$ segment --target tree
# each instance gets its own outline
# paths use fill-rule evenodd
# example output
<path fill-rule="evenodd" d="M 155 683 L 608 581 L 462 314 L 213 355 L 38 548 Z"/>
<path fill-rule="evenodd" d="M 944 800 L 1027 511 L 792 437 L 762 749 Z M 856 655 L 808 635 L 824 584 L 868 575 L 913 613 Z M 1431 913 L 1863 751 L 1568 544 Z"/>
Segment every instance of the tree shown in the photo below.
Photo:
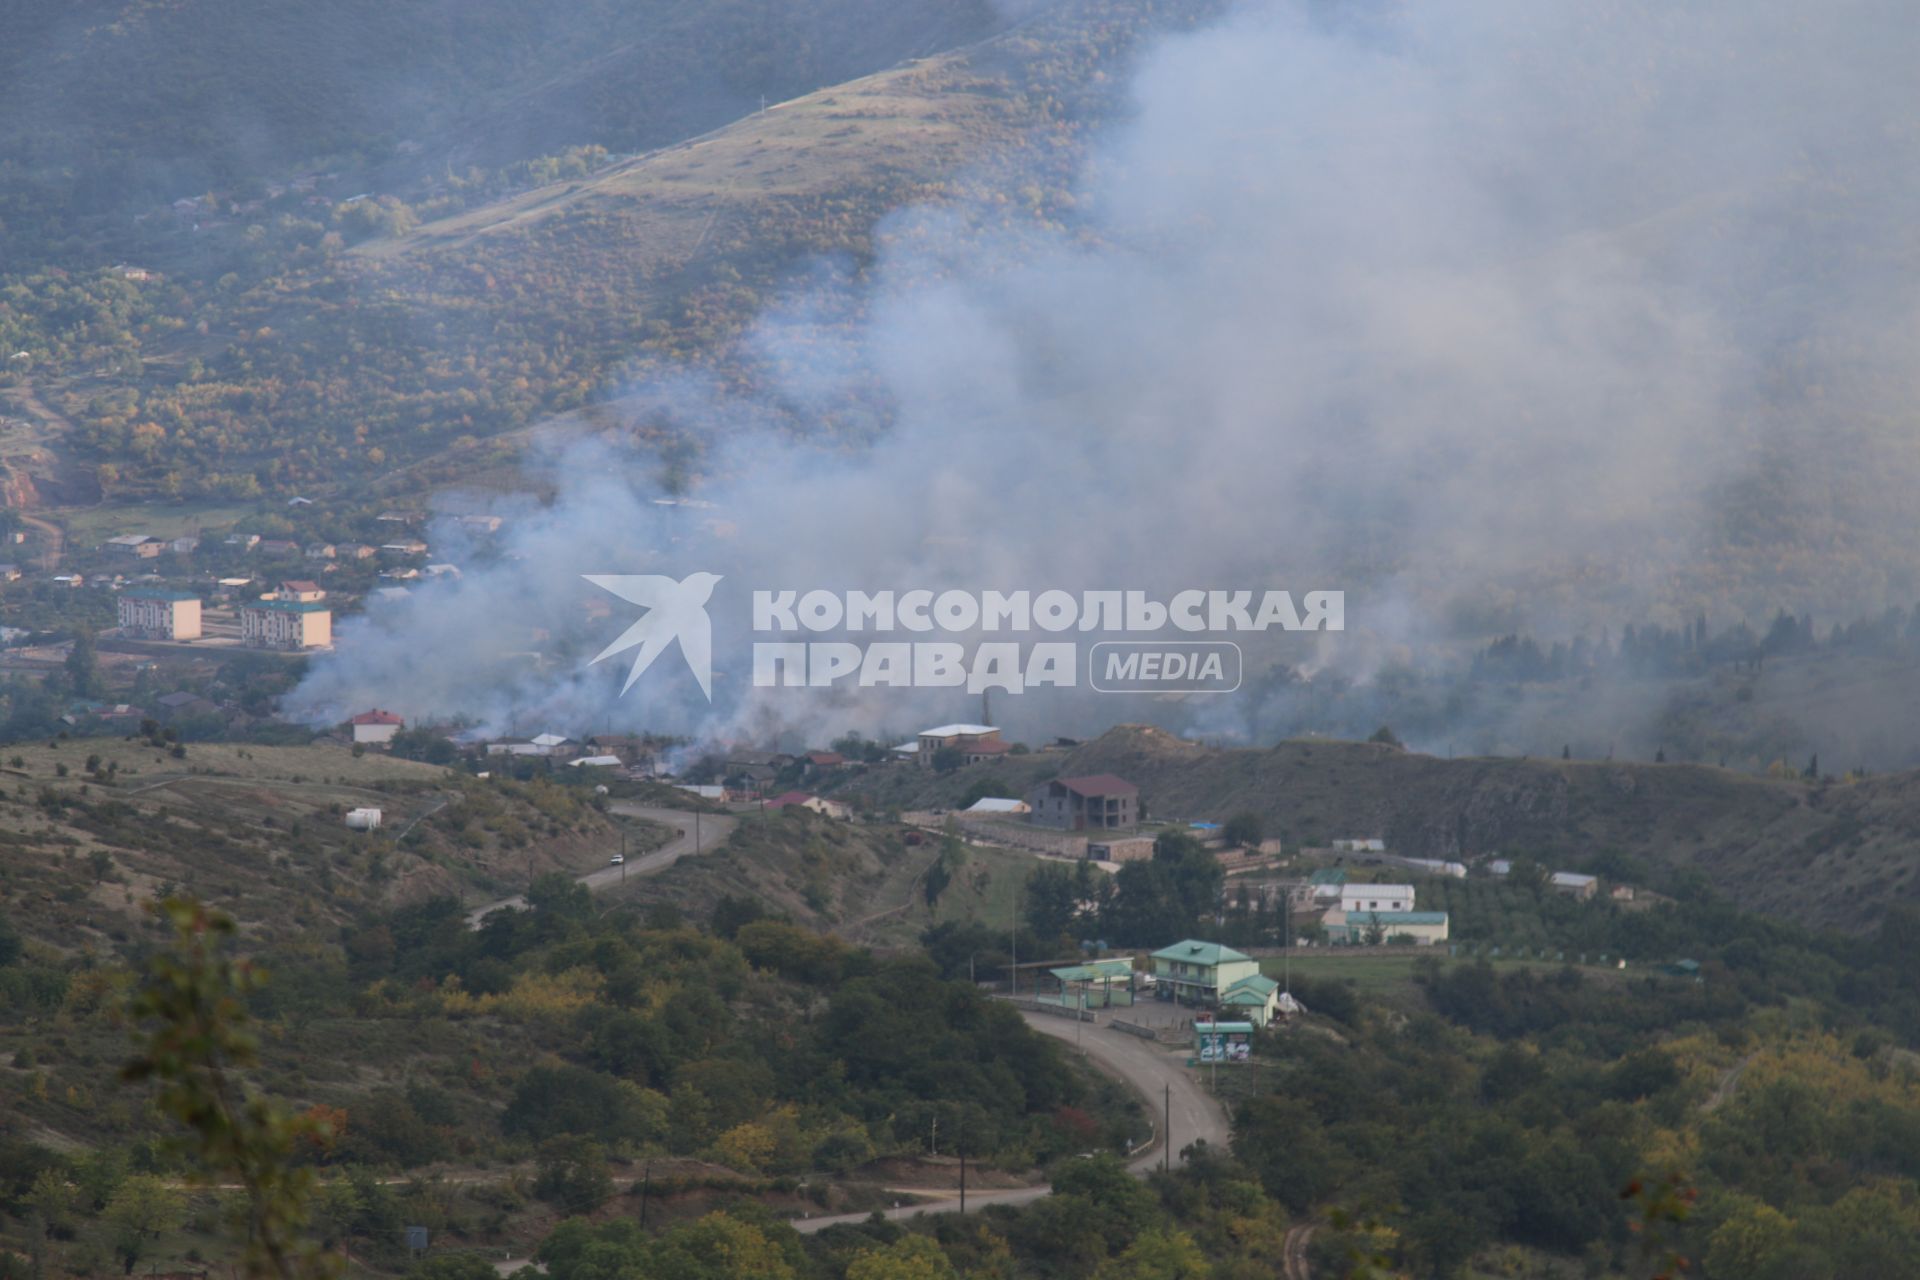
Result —
<path fill-rule="evenodd" d="M 958 803 L 958 807 L 963 809 L 969 807 L 979 800 L 988 798 L 1017 799 L 1014 788 L 999 778 L 981 778 L 970 784 Z"/>
<path fill-rule="evenodd" d="M 1736 1210 L 1713 1232 L 1705 1258 L 1707 1273 L 1714 1280 L 1748 1280 L 1765 1275 L 1780 1255 L 1784 1254 L 1793 1242 L 1795 1227 L 1791 1219 L 1764 1202 L 1753 1201 Z"/>
<path fill-rule="evenodd" d="M 71 1230 L 80 1205 L 80 1191 L 61 1170 L 53 1168 L 39 1170 L 22 1202 L 30 1211 L 40 1235 L 60 1234 Z"/>
<path fill-rule="evenodd" d="M 1026 882 L 1024 898 L 1028 924 L 1043 947 L 1053 945 L 1056 940 L 1068 935 L 1077 914 L 1077 895 L 1073 870 L 1060 863 L 1040 863 L 1031 873 Z"/>
<path fill-rule="evenodd" d="M 1184 1232 L 1152 1230 L 1141 1233 L 1118 1257 L 1108 1260 L 1094 1273 L 1097 1280 L 1205 1280 L 1214 1274 L 1211 1265 L 1191 1236 Z"/>
<path fill-rule="evenodd" d="M 614 1187 L 603 1149 L 598 1143 L 579 1137 L 564 1137 L 550 1140 L 542 1145 L 538 1153 L 534 1194 L 565 1213 L 590 1213 L 612 1196 Z"/>
<path fill-rule="evenodd" d="M 860 1253 L 847 1268 L 844 1280 L 959 1280 L 959 1274 L 938 1244 L 928 1237 L 920 1235 L 906 1235 L 890 1245 Z"/>
<path fill-rule="evenodd" d="M 153 1241 L 179 1228 L 184 1218 L 184 1199 L 179 1192 L 154 1175 L 138 1174 L 127 1178 L 106 1207 L 105 1219 L 111 1230 L 114 1250 L 129 1275 Z"/>
<path fill-rule="evenodd" d="M 204 1176 L 238 1182 L 245 1243 L 243 1262 L 246 1276 L 296 1280 L 332 1275 L 332 1262 L 299 1239 L 307 1218 L 311 1171 L 294 1167 L 294 1146 L 317 1136 L 283 1105 L 247 1089 L 238 1072 L 257 1065 L 258 1051 L 243 1000 L 267 981 L 263 971 L 228 954 L 237 932 L 234 920 L 191 899 L 169 898 L 153 909 L 173 927 L 173 942 L 151 960 L 145 979 L 129 1000 L 129 1016 L 146 1027 L 139 1054 L 121 1069 L 124 1081 L 158 1083 L 158 1107 L 186 1126 L 196 1166 Z"/>
<path fill-rule="evenodd" d="M 91 629 L 82 626 L 77 632 L 65 662 L 65 669 L 74 695 L 78 697 L 92 697 L 98 692 L 99 684 L 97 654 L 94 635 Z"/>
<path fill-rule="evenodd" d="M 1385 745 L 1399 749 L 1404 749 L 1404 743 L 1390 726 L 1382 724 L 1367 740 L 1372 743 Z"/>
<path fill-rule="evenodd" d="M 1251 811 L 1242 811 L 1229 818 L 1222 828 L 1222 834 L 1229 844 L 1245 848 L 1256 848 L 1264 838 L 1264 820 L 1258 813 Z"/>

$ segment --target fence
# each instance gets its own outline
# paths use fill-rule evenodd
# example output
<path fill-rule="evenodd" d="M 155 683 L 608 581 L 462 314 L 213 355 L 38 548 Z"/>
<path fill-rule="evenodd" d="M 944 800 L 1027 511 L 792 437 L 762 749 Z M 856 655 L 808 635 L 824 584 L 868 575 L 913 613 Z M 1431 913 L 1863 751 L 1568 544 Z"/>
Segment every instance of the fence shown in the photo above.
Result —
<path fill-rule="evenodd" d="M 1044 1013 L 1071 1020 L 1076 1019 L 1083 1022 L 1097 1022 L 1098 1018 L 1093 1013 L 1035 999 L 1024 997 L 1003 997 L 1007 1002 L 1024 1011 Z"/>

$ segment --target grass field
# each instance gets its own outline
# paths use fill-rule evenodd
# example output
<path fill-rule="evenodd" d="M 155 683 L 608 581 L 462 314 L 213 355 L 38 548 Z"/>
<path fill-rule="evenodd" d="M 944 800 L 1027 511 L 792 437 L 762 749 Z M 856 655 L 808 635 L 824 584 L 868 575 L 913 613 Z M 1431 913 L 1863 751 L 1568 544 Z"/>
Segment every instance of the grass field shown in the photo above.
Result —
<path fill-rule="evenodd" d="M 167 539 L 198 534 L 202 530 L 230 525 L 256 510 L 252 505 L 211 502 L 182 502 L 107 506 L 74 509 L 61 513 L 68 537 L 77 548 L 87 548 L 117 536 L 136 533 Z"/>

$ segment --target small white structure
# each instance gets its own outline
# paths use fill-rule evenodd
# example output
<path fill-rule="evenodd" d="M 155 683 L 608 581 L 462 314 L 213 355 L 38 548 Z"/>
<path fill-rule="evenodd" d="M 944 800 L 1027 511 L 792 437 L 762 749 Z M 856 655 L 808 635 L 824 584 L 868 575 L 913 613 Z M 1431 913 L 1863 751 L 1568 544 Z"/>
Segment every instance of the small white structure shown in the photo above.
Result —
<path fill-rule="evenodd" d="M 1031 812 L 1031 806 L 1023 800 L 994 797 L 983 797 L 962 811 L 969 814 L 992 815 L 1024 815 Z"/>
<path fill-rule="evenodd" d="M 1553 872 L 1548 880 L 1553 891 L 1584 900 L 1592 898 L 1598 890 L 1598 880 L 1596 876 L 1569 872 Z"/>
<path fill-rule="evenodd" d="M 382 813 L 380 809 L 363 807 L 349 811 L 345 817 L 345 823 L 351 830 L 370 831 L 379 827 L 382 822 Z"/>
<path fill-rule="evenodd" d="M 1402 913 L 1414 911 L 1415 892 L 1412 886 L 1404 884 L 1366 884 L 1350 883 L 1341 886 L 1340 910 L 1350 913 Z"/>
<path fill-rule="evenodd" d="M 1355 838 L 1353 839 L 1336 839 L 1331 842 L 1331 846 L 1335 851 L 1348 852 L 1386 852 L 1386 841 L 1381 838 Z"/>
<path fill-rule="evenodd" d="M 618 755 L 595 755 L 578 758 L 570 762 L 572 767 L 597 767 L 616 768 L 621 767 L 624 763 Z"/>
<path fill-rule="evenodd" d="M 404 725 L 404 719 L 398 714 L 378 708 L 351 717 L 352 740 L 358 744 L 387 744 Z"/>
<path fill-rule="evenodd" d="M 1409 858 L 1404 861 L 1411 867 L 1426 871 L 1431 874 L 1461 879 L 1466 879 L 1469 871 L 1463 863 L 1436 859 L 1416 858 Z"/>

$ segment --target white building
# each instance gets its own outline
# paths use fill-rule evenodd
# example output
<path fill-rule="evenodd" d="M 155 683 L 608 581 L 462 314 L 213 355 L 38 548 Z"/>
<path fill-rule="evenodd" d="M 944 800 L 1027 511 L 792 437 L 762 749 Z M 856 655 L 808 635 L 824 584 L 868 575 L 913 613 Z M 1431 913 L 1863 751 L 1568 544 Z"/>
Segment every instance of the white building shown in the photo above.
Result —
<path fill-rule="evenodd" d="M 380 826 L 382 822 L 382 811 L 377 808 L 357 808 L 348 812 L 345 817 L 345 824 L 352 830 L 370 831 Z"/>
<path fill-rule="evenodd" d="M 242 603 L 239 607 L 242 643 L 250 647 L 292 650 L 327 647 L 331 646 L 331 611 L 321 602 L 261 599 Z"/>
<path fill-rule="evenodd" d="M 1412 886 L 1404 884 L 1364 884 L 1350 883 L 1341 886 L 1340 909 L 1348 913 L 1405 913 L 1415 910 L 1415 892 Z"/>
<path fill-rule="evenodd" d="M 1596 876 L 1569 872 L 1553 872 L 1549 878 L 1549 885 L 1554 891 L 1583 900 L 1592 898 L 1598 890 L 1598 880 Z"/>
<path fill-rule="evenodd" d="M 1382 838 L 1354 838 L 1352 839 L 1336 839 L 1331 842 L 1331 846 L 1335 851 L 1348 852 L 1385 852 L 1387 843 Z"/>
<path fill-rule="evenodd" d="M 404 719 L 399 714 L 377 708 L 350 718 L 353 741 L 358 744 L 384 744 L 389 742 L 404 725 Z"/>
<path fill-rule="evenodd" d="M 970 814 L 983 815 L 1024 815 L 1031 812 L 1031 806 L 1026 802 L 1021 800 L 993 797 L 985 797 L 976 801 L 962 812 Z"/>
<path fill-rule="evenodd" d="M 1408 866 L 1437 875 L 1461 879 L 1465 879 L 1469 873 L 1467 867 L 1461 862 L 1421 858 L 1409 858 L 1403 860 Z"/>
<path fill-rule="evenodd" d="M 181 641 L 197 639 L 202 635 L 201 600 L 189 593 L 153 588 L 133 588 L 121 593 L 117 600 L 118 625 L 129 637 Z"/>
<path fill-rule="evenodd" d="M 105 544 L 108 549 L 139 558 L 156 558 L 167 545 L 161 540 L 144 534 L 131 534 L 109 538 Z"/>

